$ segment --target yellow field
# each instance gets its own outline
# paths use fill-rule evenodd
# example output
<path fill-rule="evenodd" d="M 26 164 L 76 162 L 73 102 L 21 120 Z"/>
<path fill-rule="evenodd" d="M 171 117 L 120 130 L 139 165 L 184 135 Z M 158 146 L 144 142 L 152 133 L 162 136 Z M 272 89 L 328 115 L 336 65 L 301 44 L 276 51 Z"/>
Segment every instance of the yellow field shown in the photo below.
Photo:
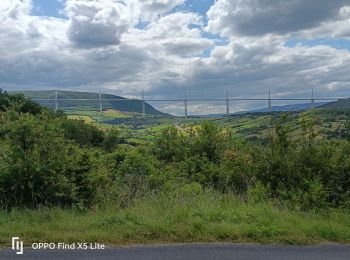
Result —
<path fill-rule="evenodd" d="M 78 120 L 82 120 L 86 123 L 92 123 L 96 122 L 89 116 L 77 115 L 69 115 L 68 117 L 69 119 Z"/>
<path fill-rule="evenodd" d="M 128 117 L 131 116 L 127 114 L 127 113 L 115 110 L 109 109 L 105 111 L 104 110 L 103 115 L 107 117 L 122 118 Z"/>

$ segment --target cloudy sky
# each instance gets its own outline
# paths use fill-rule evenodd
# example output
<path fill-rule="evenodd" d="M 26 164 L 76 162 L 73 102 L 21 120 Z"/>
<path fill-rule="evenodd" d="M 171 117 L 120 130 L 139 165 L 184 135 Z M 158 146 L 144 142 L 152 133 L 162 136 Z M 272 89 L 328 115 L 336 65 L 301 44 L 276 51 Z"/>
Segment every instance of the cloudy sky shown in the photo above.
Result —
<path fill-rule="evenodd" d="M 0 0 L 0 87 L 7 90 L 30 89 L 60 89 L 98 91 L 100 87 L 106 92 L 131 97 L 139 97 L 144 89 L 148 98 L 182 98 L 186 87 L 190 97 L 203 98 L 223 98 L 228 88 L 232 97 L 266 97 L 269 87 L 275 97 L 310 97 L 313 87 L 317 97 L 345 97 L 350 95 L 350 0 L 155 0 Z M 191 104 L 191 113 L 208 112 L 224 112 L 224 104 L 208 104 Z M 240 110 L 263 105 L 255 103 L 231 104 L 233 110 Z M 164 104 L 160 107 L 169 112 L 181 112 L 180 104 Z"/>

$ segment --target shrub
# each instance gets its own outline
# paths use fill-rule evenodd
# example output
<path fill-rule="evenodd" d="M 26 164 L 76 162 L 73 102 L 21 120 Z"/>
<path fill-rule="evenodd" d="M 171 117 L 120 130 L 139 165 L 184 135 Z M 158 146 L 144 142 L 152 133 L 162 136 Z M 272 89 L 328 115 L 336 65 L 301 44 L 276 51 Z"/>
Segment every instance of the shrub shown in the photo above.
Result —
<path fill-rule="evenodd" d="M 12 108 L 16 110 L 17 112 L 22 113 L 30 113 L 36 115 L 42 113 L 45 109 L 38 104 L 24 97 L 24 95 L 20 94 L 9 94 L 5 92 L 0 91 L 0 111 L 5 111 L 8 109 Z"/>
<path fill-rule="evenodd" d="M 35 207 L 40 205 L 47 206 L 59 205 L 66 206 L 81 203 L 87 206 L 92 204 L 103 192 L 102 186 L 111 183 L 103 167 L 94 160 L 97 154 L 93 154 L 92 150 L 81 149 L 64 137 L 64 131 L 61 127 L 60 119 L 53 119 L 43 115 L 37 117 L 29 114 L 16 115 L 9 111 L 2 116 L 0 130 L 1 134 L 0 145 L 0 195 L 2 207 L 15 207 L 20 206 Z"/>
<path fill-rule="evenodd" d="M 61 122 L 61 128 L 63 129 L 63 133 L 65 138 L 73 141 L 79 145 L 83 147 L 97 147 L 102 146 L 104 139 L 104 134 L 101 130 L 90 124 L 86 124 L 83 120 L 78 120 L 62 119 Z"/>

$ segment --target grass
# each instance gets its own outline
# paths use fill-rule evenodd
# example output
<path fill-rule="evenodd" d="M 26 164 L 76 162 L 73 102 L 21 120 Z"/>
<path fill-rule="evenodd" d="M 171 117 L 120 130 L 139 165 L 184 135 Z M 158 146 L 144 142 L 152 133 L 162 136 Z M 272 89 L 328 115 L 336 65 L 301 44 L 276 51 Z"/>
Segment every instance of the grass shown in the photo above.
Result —
<path fill-rule="evenodd" d="M 103 112 L 103 116 L 109 118 L 128 118 L 133 117 L 131 116 L 137 113 L 128 113 L 115 110 L 109 109 Z"/>
<path fill-rule="evenodd" d="M 146 196 L 124 209 L 109 207 L 103 210 L 99 209 L 83 213 L 75 210 L 61 209 L 16 210 L 9 212 L 0 212 L 0 247 L 8 247 L 11 236 L 19 236 L 28 244 L 35 242 L 96 242 L 114 245 L 165 243 L 210 242 L 257 243 L 312 244 L 329 242 L 350 243 L 350 213 L 344 211 L 306 212 L 294 211 L 274 206 L 269 203 L 256 204 L 243 202 L 236 198 L 213 193 L 180 195 Z"/>
<path fill-rule="evenodd" d="M 68 117 L 69 119 L 78 120 L 82 120 L 86 123 L 89 124 L 94 122 L 94 121 L 90 116 L 76 115 L 69 115 Z"/>

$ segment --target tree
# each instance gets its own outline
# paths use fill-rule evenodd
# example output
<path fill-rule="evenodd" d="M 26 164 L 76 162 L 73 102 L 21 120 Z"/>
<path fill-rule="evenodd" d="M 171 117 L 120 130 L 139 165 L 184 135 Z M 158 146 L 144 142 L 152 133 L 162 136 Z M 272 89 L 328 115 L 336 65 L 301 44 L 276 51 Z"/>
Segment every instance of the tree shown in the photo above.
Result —
<path fill-rule="evenodd" d="M 347 120 L 345 124 L 345 134 L 348 141 L 350 141 L 350 120 Z"/>
<path fill-rule="evenodd" d="M 103 146 L 106 151 L 111 152 L 117 148 L 117 146 L 120 142 L 120 133 L 118 129 L 113 128 L 106 132 L 105 137 L 103 142 Z"/>
<path fill-rule="evenodd" d="M 102 131 L 93 125 L 89 124 L 87 124 L 82 120 L 74 120 L 65 119 L 61 120 L 61 126 L 64 132 L 63 133 L 65 137 L 66 138 L 75 142 L 81 146 L 84 147 L 95 147 L 102 146 L 102 144 L 104 140 L 104 135 L 103 131 Z"/>
<path fill-rule="evenodd" d="M 218 163 L 221 159 L 225 150 L 229 145 L 230 137 L 230 133 L 227 129 L 224 131 L 215 124 L 211 122 L 205 122 L 198 128 L 198 132 L 193 132 L 190 137 L 193 141 L 191 148 L 191 154 L 196 154 L 200 156 L 205 156 L 209 161 Z"/>
<path fill-rule="evenodd" d="M 9 94 L 6 92 L 0 92 L 0 111 L 5 111 L 9 108 L 14 108 L 20 113 L 30 113 L 36 115 L 42 113 L 45 109 L 38 104 L 28 99 L 22 94 Z"/>
<path fill-rule="evenodd" d="M 174 161 L 182 161 L 185 157 L 187 152 L 187 148 L 188 144 L 184 135 L 182 135 L 176 127 L 173 126 L 162 130 L 160 135 L 159 135 L 154 142 L 154 151 L 157 157 L 162 160 L 169 161 L 167 162 Z"/>

